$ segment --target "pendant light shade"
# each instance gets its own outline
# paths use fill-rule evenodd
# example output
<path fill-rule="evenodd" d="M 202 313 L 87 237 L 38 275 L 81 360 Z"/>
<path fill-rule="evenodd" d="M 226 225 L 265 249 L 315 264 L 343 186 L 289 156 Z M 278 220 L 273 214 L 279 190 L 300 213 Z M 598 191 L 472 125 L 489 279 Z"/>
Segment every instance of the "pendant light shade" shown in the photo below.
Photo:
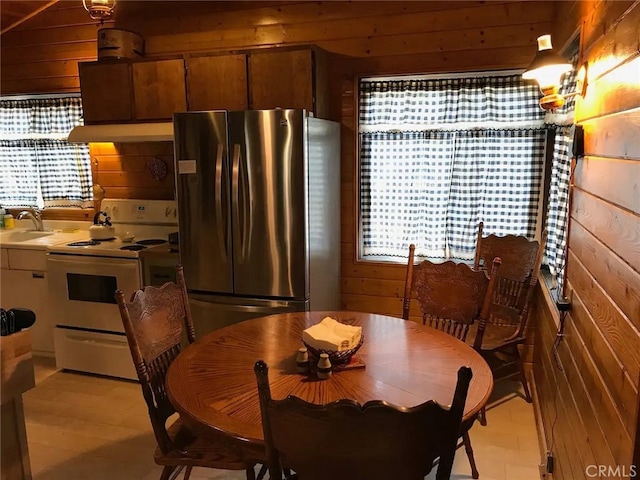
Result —
<path fill-rule="evenodd" d="M 90 18 L 94 20 L 98 20 L 102 23 L 106 20 L 110 18 L 113 13 L 114 8 L 117 0 L 83 0 L 83 5 L 85 9 L 89 12 Z"/>
<path fill-rule="evenodd" d="M 554 51 L 552 47 L 550 34 L 538 37 L 538 51 L 532 62 L 522 75 L 524 79 L 532 79 L 537 81 L 544 96 L 540 101 L 540 106 L 544 109 L 553 109 L 558 108 L 564 104 L 564 97 L 558 93 L 561 82 L 562 75 L 572 69 L 572 65 Z"/>

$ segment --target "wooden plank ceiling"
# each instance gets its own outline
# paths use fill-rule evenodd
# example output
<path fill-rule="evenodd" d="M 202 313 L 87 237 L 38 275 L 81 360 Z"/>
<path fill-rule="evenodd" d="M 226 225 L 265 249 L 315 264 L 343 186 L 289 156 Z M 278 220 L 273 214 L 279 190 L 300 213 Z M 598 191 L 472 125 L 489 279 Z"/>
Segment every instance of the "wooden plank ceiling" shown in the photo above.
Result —
<path fill-rule="evenodd" d="M 0 5 L 0 34 L 7 32 L 46 9 L 57 2 L 59 0 L 36 0 L 32 1 L 16 0 L 3 0 Z"/>

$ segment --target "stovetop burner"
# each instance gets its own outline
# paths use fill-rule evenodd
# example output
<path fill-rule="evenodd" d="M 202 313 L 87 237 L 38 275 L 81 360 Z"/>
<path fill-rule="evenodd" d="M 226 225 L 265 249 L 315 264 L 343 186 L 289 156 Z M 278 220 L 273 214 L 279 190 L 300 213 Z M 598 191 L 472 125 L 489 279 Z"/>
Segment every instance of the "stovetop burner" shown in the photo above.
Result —
<path fill-rule="evenodd" d="M 73 247 L 92 246 L 96 246 L 101 244 L 101 242 L 99 241 L 92 240 L 88 241 L 80 241 L 67 244 L 67 246 Z"/>
<path fill-rule="evenodd" d="M 139 245 L 158 245 L 160 244 L 167 243 L 167 241 L 162 239 L 144 239 L 146 240 L 142 240 L 135 242 L 135 243 Z"/>
<path fill-rule="evenodd" d="M 142 245 L 128 245 L 126 246 L 120 247 L 120 250 L 124 250 L 137 251 L 142 250 L 147 248 L 146 246 Z"/>

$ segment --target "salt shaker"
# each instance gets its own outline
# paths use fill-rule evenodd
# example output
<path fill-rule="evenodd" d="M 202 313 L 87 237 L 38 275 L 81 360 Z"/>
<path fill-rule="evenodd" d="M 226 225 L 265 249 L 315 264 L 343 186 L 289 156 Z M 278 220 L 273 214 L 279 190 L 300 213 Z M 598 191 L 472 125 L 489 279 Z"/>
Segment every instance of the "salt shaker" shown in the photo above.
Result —
<path fill-rule="evenodd" d="M 310 363 L 308 355 L 307 348 L 302 346 L 298 351 L 296 359 L 296 368 L 299 373 L 307 373 L 310 368 Z"/>
<path fill-rule="evenodd" d="M 327 353 L 321 353 L 317 365 L 317 375 L 319 379 L 326 379 L 330 377 L 332 373 L 332 366 Z"/>

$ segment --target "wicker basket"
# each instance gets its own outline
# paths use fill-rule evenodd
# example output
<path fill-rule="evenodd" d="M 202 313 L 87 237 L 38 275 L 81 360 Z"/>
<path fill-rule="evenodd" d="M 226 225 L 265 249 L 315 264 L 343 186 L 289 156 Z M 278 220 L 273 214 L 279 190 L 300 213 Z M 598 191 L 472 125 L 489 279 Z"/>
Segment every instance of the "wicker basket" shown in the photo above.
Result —
<path fill-rule="evenodd" d="M 364 339 L 364 335 L 362 335 L 358 344 L 352 349 L 342 351 L 322 350 L 316 349 L 303 341 L 303 343 L 308 350 L 310 357 L 310 359 L 314 365 L 318 361 L 320 354 L 324 353 L 328 354 L 331 365 L 341 365 L 349 362 L 352 356 L 359 350 L 363 343 Z"/>

